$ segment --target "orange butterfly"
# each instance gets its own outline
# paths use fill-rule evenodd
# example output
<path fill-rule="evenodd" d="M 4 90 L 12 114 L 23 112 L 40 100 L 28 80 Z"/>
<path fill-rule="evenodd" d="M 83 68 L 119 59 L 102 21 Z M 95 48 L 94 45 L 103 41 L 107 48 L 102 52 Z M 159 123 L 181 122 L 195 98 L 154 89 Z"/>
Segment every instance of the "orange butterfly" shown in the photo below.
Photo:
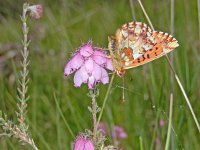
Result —
<path fill-rule="evenodd" d="M 108 47 L 112 61 L 112 63 L 114 67 L 116 72 L 120 77 L 124 74 L 126 69 L 128 69 L 136 67 L 147 63 L 161 57 L 166 54 L 172 51 L 177 47 L 179 46 L 178 41 L 170 35 L 167 33 L 156 31 L 152 31 L 150 27 L 149 28 L 146 24 L 139 22 L 132 22 L 122 25 L 122 27 L 117 30 L 115 38 L 114 36 L 109 36 L 108 38 L 109 42 Z"/>

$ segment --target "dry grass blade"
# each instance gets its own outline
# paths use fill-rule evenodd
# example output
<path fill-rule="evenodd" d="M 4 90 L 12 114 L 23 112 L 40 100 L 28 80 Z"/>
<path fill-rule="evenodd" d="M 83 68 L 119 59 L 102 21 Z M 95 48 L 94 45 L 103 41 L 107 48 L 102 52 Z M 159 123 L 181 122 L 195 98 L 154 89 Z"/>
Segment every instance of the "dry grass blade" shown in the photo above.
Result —
<path fill-rule="evenodd" d="M 171 30 L 170 28 L 171 32 L 171 35 L 174 35 L 174 0 L 171 0 L 171 8 L 170 6 L 171 12 Z M 171 95 L 173 99 L 174 89 L 174 77 L 173 72 L 174 71 L 170 70 L 170 83 Z M 171 132 L 171 148 L 174 149 L 174 134 L 175 133 Z M 174 67 L 174 54 L 172 53 L 170 53 L 170 61 Z M 174 123 L 173 120 L 173 116 L 172 114 L 171 121 L 171 125 L 172 127 Z"/>
<path fill-rule="evenodd" d="M 174 0 L 171 0 L 171 35 L 175 34 L 174 33 Z M 171 88 L 171 92 L 174 93 L 174 81 L 173 72 L 171 69 L 170 74 Z M 170 53 L 170 61 L 173 66 L 174 62 L 173 53 Z"/>
<path fill-rule="evenodd" d="M 133 0 L 129 0 L 129 2 L 131 10 L 132 17 L 133 21 L 136 21 L 135 10 L 134 9 Z"/>
<path fill-rule="evenodd" d="M 166 55 L 165 55 L 168 62 L 172 71 L 173 71 L 173 73 L 178 84 L 184 97 L 189 108 L 192 114 L 194 120 L 198 129 L 198 130 L 200 134 L 200 126 L 197 119 L 195 114 L 191 105 L 188 97 L 183 87 L 181 82 L 180 81 L 180 80 L 173 67 L 170 61 L 168 56 Z M 145 10 L 141 1 L 139 0 L 138 0 L 139 4 L 140 4 L 141 8 L 142 9 L 145 16 L 149 23 L 150 27 L 154 30 L 154 28 L 149 17 L 148 16 Z"/>

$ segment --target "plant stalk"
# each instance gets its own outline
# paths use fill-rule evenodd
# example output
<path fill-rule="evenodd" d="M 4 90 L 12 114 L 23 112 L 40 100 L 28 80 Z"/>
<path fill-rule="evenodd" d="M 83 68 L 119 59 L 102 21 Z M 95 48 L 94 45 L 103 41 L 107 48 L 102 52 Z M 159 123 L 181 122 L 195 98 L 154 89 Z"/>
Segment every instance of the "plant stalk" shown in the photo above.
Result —
<path fill-rule="evenodd" d="M 197 128 L 200 134 L 200 126 L 197 119 L 195 114 L 191 105 L 188 97 L 184 89 L 182 84 L 181 84 L 180 80 L 173 67 L 170 61 L 168 56 L 165 54 L 165 56 L 171 69 L 172 70 L 177 83 L 178 83 L 179 88 L 180 88 L 183 95 L 189 108 L 191 113 L 192 113 L 193 118 L 196 124 Z M 151 22 L 151 21 L 148 16 L 145 10 L 141 1 L 139 0 L 138 1 L 142 9 L 144 14 L 148 21 L 151 28 L 154 30 L 154 28 Z"/>
<path fill-rule="evenodd" d="M 99 123 L 103 113 L 105 106 L 106 103 L 109 95 L 110 93 L 110 92 L 113 82 L 115 75 L 116 74 L 112 74 L 112 75 L 109 85 L 105 98 L 104 98 L 102 107 L 97 121 L 97 128 L 99 124 Z"/>
<path fill-rule="evenodd" d="M 170 99 L 170 105 L 169 116 L 168 129 L 166 142 L 165 146 L 165 150 L 168 150 L 169 148 L 170 140 L 171 132 L 172 124 L 172 120 L 173 106 L 173 95 L 171 92 Z"/>

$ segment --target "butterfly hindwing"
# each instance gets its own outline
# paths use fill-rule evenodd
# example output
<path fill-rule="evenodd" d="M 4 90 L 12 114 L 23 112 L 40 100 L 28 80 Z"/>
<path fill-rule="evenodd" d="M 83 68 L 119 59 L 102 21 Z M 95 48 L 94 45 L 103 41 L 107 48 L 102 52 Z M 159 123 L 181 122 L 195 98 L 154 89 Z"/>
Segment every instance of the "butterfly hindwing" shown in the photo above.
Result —
<path fill-rule="evenodd" d="M 152 48 L 144 53 L 139 57 L 137 59 L 133 60 L 130 62 L 126 64 L 124 64 L 124 69 L 128 69 L 142 65 L 152 61 L 159 58 L 175 49 L 177 46 L 178 48 L 178 44 L 177 40 L 167 33 L 160 32 L 156 31 L 153 31 L 152 34 L 156 42 L 155 43 Z"/>

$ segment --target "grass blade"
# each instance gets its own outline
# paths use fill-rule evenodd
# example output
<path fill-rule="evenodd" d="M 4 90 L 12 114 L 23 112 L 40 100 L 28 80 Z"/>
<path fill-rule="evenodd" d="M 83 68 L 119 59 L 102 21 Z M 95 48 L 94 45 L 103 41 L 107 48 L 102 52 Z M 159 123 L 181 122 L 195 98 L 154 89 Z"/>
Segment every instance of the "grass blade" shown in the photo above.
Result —
<path fill-rule="evenodd" d="M 107 92 L 103 102 L 103 104 L 101 108 L 101 109 L 97 122 L 97 128 L 99 124 L 99 123 L 103 113 L 103 111 L 105 107 L 106 101 L 107 103 L 108 96 L 109 96 L 112 85 L 114 78 L 115 74 L 113 74 L 111 78 Z"/>
<path fill-rule="evenodd" d="M 64 116 L 59 105 L 57 98 L 54 92 L 54 99 L 58 110 L 67 128 L 72 137 L 74 138 L 75 136 L 67 121 Z"/>
<path fill-rule="evenodd" d="M 141 136 L 139 137 L 140 145 L 140 150 L 144 150 L 143 145 L 143 140 Z"/>
<path fill-rule="evenodd" d="M 183 95 L 189 108 L 191 113 L 192 113 L 193 118 L 196 124 L 197 128 L 200 134 L 200 127 L 198 121 L 191 105 L 188 97 L 183 87 L 181 82 L 180 81 L 180 80 L 173 67 L 170 61 L 168 56 L 166 55 L 165 55 L 169 65 L 170 65 L 171 70 L 172 70 L 174 75 L 179 87 L 180 88 Z M 143 5 L 140 0 L 138 0 L 139 4 L 140 4 L 141 8 L 142 9 L 144 14 L 148 21 L 151 28 L 154 30 L 154 28 L 149 17 L 148 16 L 143 6 Z"/>
<path fill-rule="evenodd" d="M 171 92 L 170 99 L 170 105 L 169 116 L 168 129 L 166 142 L 165 146 L 165 150 L 168 150 L 169 149 L 170 139 L 171 134 L 172 120 L 173 106 L 173 95 Z"/>

